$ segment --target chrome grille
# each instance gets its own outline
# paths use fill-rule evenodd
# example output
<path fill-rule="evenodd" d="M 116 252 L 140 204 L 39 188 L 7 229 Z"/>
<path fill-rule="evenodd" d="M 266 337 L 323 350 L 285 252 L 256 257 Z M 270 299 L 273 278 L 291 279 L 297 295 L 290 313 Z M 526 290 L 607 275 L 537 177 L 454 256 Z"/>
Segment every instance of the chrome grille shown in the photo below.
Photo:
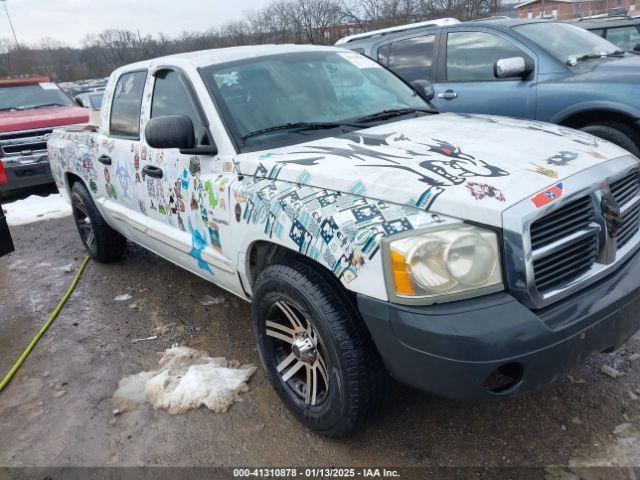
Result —
<path fill-rule="evenodd" d="M 622 216 L 622 226 L 620 230 L 617 234 L 617 249 L 621 248 L 638 232 L 640 224 L 640 204 L 637 197 L 640 193 L 640 174 L 637 170 L 630 174 L 610 184 L 610 190 L 616 201 L 621 208 Z"/>
<path fill-rule="evenodd" d="M 542 258 L 534 260 L 533 264 L 536 283 L 539 290 L 543 292 L 552 289 L 585 273 L 592 265 L 596 260 L 598 248 L 598 241 L 595 231 L 588 236 L 575 242 L 571 242 L 563 246 L 552 254 Z"/>
<path fill-rule="evenodd" d="M 27 155 L 38 154 L 46 152 L 48 138 L 52 131 L 50 128 L 43 130 L 36 130 L 25 132 L 14 132 L 0 135 L 0 149 L 3 157 L 15 157 L 23 155 Z"/>
<path fill-rule="evenodd" d="M 585 288 L 612 273 L 640 249 L 640 170 L 638 159 L 629 154 L 605 161 L 564 178 L 556 187 L 561 189 L 562 195 L 541 207 L 529 196 L 503 212 L 503 228 L 507 283 L 511 294 L 528 307 L 534 309 L 544 308 Z"/>
<path fill-rule="evenodd" d="M 532 250 L 536 250 L 562 238 L 564 238 L 587 227 L 594 219 L 594 212 L 590 197 L 586 196 L 568 204 L 562 208 L 534 222 L 530 227 L 531 243 Z"/>
<path fill-rule="evenodd" d="M 610 184 L 610 190 L 619 205 L 623 206 L 640 193 L 640 175 L 638 171 L 635 171 L 630 174 Z"/>
<path fill-rule="evenodd" d="M 585 196 L 567 204 L 561 208 L 535 221 L 530 228 L 531 247 L 533 254 L 533 268 L 536 285 L 539 291 L 544 292 L 554 288 L 585 273 L 596 260 L 598 247 L 597 229 L 590 227 L 595 220 L 595 213 L 590 196 Z"/>

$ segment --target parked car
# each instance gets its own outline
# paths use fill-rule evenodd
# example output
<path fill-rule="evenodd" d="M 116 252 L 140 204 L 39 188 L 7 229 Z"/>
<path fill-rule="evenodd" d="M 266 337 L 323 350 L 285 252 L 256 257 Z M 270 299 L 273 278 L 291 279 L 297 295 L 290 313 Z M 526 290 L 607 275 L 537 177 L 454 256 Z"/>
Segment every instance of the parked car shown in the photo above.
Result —
<path fill-rule="evenodd" d="M 613 144 L 584 132 L 546 123 L 480 115 L 438 114 L 422 96 L 372 59 L 341 48 L 273 44 L 196 52 L 136 63 L 115 70 L 108 83 L 98 132 L 56 128 L 48 143 L 54 177 L 62 194 L 70 201 L 81 239 L 92 258 L 105 262 L 124 256 L 127 238 L 252 303 L 251 313 L 260 359 L 276 392 L 302 423 L 326 435 L 341 436 L 359 428 L 379 407 L 389 373 L 397 380 L 437 394 L 464 400 L 506 396 L 538 388 L 591 353 L 614 350 L 640 327 L 640 169 L 639 159 Z"/>
<path fill-rule="evenodd" d="M 341 46 L 361 52 L 391 69 L 407 82 L 419 80 L 432 82 L 435 94 L 433 102 L 439 111 L 495 114 L 546 121 L 582 130 L 618 144 L 636 155 L 640 154 L 640 57 L 626 54 L 607 40 L 570 24 L 536 20 L 495 18 L 480 21 L 405 28 L 400 32 L 372 32 L 345 38 L 339 42 Z"/>
<path fill-rule="evenodd" d="M 3 164 L 9 182 L 0 186 L 0 193 L 6 194 L 9 190 L 20 189 L 53 182 L 46 150 L 46 143 L 48 136 L 55 127 L 73 124 L 83 124 L 89 121 L 89 110 L 79 107 L 47 77 L 8 79 L 0 80 L 0 160 Z"/>
<path fill-rule="evenodd" d="M 12 240 L 11 234 L 9 230 L 2 206 L 0 201 L 0 257 L 6 255 L 14 250 L 14 246 Z M 0 161 L 0 185 L 3 185 L 7 183 L 8 179 L 2 163 Z"/>
<path fill-rule="evenodd" d="M 94 92 L 89 92 L 80 94 L 75 96 L 74 99 L 79 106 L 90 109 L 95 111 L 99 111 L 101 109 L 104 91 L 96 91 Z"/>
<path fill-rule="evenodd" d="M 572 24 L 589 31 L 606 39 L 622 50 L 631 53 L 640 54 L 640 17 L 606 17 L 600 18 L 580 19 Z"/>

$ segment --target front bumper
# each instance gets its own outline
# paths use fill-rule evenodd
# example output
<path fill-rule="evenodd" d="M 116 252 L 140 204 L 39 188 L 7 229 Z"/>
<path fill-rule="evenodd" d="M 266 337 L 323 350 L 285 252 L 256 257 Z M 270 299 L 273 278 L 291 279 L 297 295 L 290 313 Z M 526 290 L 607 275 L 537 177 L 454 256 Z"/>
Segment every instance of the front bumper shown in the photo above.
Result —
<path fill-rule="evenodd" d="M 402 383 L 449 398 L 474 400 L 499 395 L 508 395 L 533 390 L 551 381 L 565 370 L 575 365 L 591 354 L 619 347 L 640 328 L 640 253 L 635 253 L 624 265 L 599 282 L 567 298 L 541 310 L 530 310 L 505 292 L 452 303 L 421 307 L 394 304 L 359 295 L 358 302 L 360 312 L 391 375 Z M 518 381 L 508 389 L 498 393 L 487 388 L 487 379 L 500 367 L 510 372 L 517 372 Z"/>
<path fill-rule="evenodd" d="M 11 190 L 15 190 L 52 183 L 54 182 L 47 154 L 45 153 L 35 157 L 27 157 L 6 159 L 2 160 L 7 175 L 8 183 L 0 186 L 0 192 L 5 192 Z"/>

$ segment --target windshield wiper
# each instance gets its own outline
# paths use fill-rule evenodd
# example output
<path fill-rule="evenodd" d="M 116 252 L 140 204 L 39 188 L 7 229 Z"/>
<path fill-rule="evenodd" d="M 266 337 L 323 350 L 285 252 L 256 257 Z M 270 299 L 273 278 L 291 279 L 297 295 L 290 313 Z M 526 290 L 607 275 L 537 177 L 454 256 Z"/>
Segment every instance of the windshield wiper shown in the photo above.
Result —
<path fill-rule="evenodd" d="M 624 55 L 626 52 L 622 50 L 617 50 L 609 53 L 593 53 L 585 54 L 581 56 L 569 59 L 566 63 L 569 65 L 573 65 L 578 62 L 591 59 L 595 59 L 613 56 Z"/>
<path fill-rule="evenodd" d="M 24 107 L 10 106 L 12 107 L 6 107 L 0 108 L 0 112 L 11 111 L 17 111 L 24 110 Z"/>
<path fill-rule="evenodd" d="M 48 103 L 46 104 L 40 104 L 27 107 L 24 108 L 27 109 L 31 109 L 44 108 L 56 106 L 66 106 L 66 105 L 59 103 Z"/>
<path fill-rule="evenodd" d="M 358 125 L 348 123 L 328 122 L 293 122 L 285 124 L 278 125 L 257 130 L 248 133 L 242 136 L 241 139 L 244 143 L 247 139 L 267 133 L 285 130 L 303 131 L 336 128 L 343 126 L 349 126 L 358 127 Z"/>
<path fill-rule="evenodd" d="M 356 122 L 360 123 L 364 123 L 378 120 L 383 120 L 412 113 L 434 113 L 431 111 L 426 109 L 412 108 L 401 108 L 397 109 L 393 109 L 385 110 L 369 115 L 362 117 L 357 119 Z"/>

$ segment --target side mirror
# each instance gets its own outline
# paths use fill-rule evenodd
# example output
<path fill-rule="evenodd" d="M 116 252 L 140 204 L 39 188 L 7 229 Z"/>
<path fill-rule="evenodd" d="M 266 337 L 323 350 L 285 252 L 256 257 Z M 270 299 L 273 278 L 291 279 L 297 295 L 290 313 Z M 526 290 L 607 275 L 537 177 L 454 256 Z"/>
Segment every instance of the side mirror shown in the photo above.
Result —
<path fill-rule="evenodd" d="M 633 49 L 634 52 L 639 52 L 640 54 L 640 43 L 639 43 L 635 45 Z"/>
<path fill-rule="evenodd" d="M 75 101 L 75 102 L 78 106 L 83 107 L 84 107 L 83 103 L 82 103 L 81 99 L 77 98 L 73 100 Z"/>
<path fill-rule="evenodd" d="M 533 68 L 525 59 L 524 57 L 514 57 L 510 58 L 499 59 L 494 65 L 494 73 L 495 77 L 500 79 L 513 78 L 524 78 L 530 74 Z"/>
<path fill-rule="evenodd" d="M 147 144 L 153 148 L 164 149 L 168 148 L 191 149 L 196 146 L 195 135 L 193 124 L 190 118 L 185 115 L 167 115 L 158 117 L 152 118 L 146 123 L 145 130 L 145 139 Z"/>
<path fill-rule="evenodd" d="M 431 101 L 434 97 L 435 93 L 434 92 L 433 86 L 431 82 L 427 80 L 416 80 L 410 83 L 413 88 L 420 96 L 422 98 L 427 101 Z"/>

